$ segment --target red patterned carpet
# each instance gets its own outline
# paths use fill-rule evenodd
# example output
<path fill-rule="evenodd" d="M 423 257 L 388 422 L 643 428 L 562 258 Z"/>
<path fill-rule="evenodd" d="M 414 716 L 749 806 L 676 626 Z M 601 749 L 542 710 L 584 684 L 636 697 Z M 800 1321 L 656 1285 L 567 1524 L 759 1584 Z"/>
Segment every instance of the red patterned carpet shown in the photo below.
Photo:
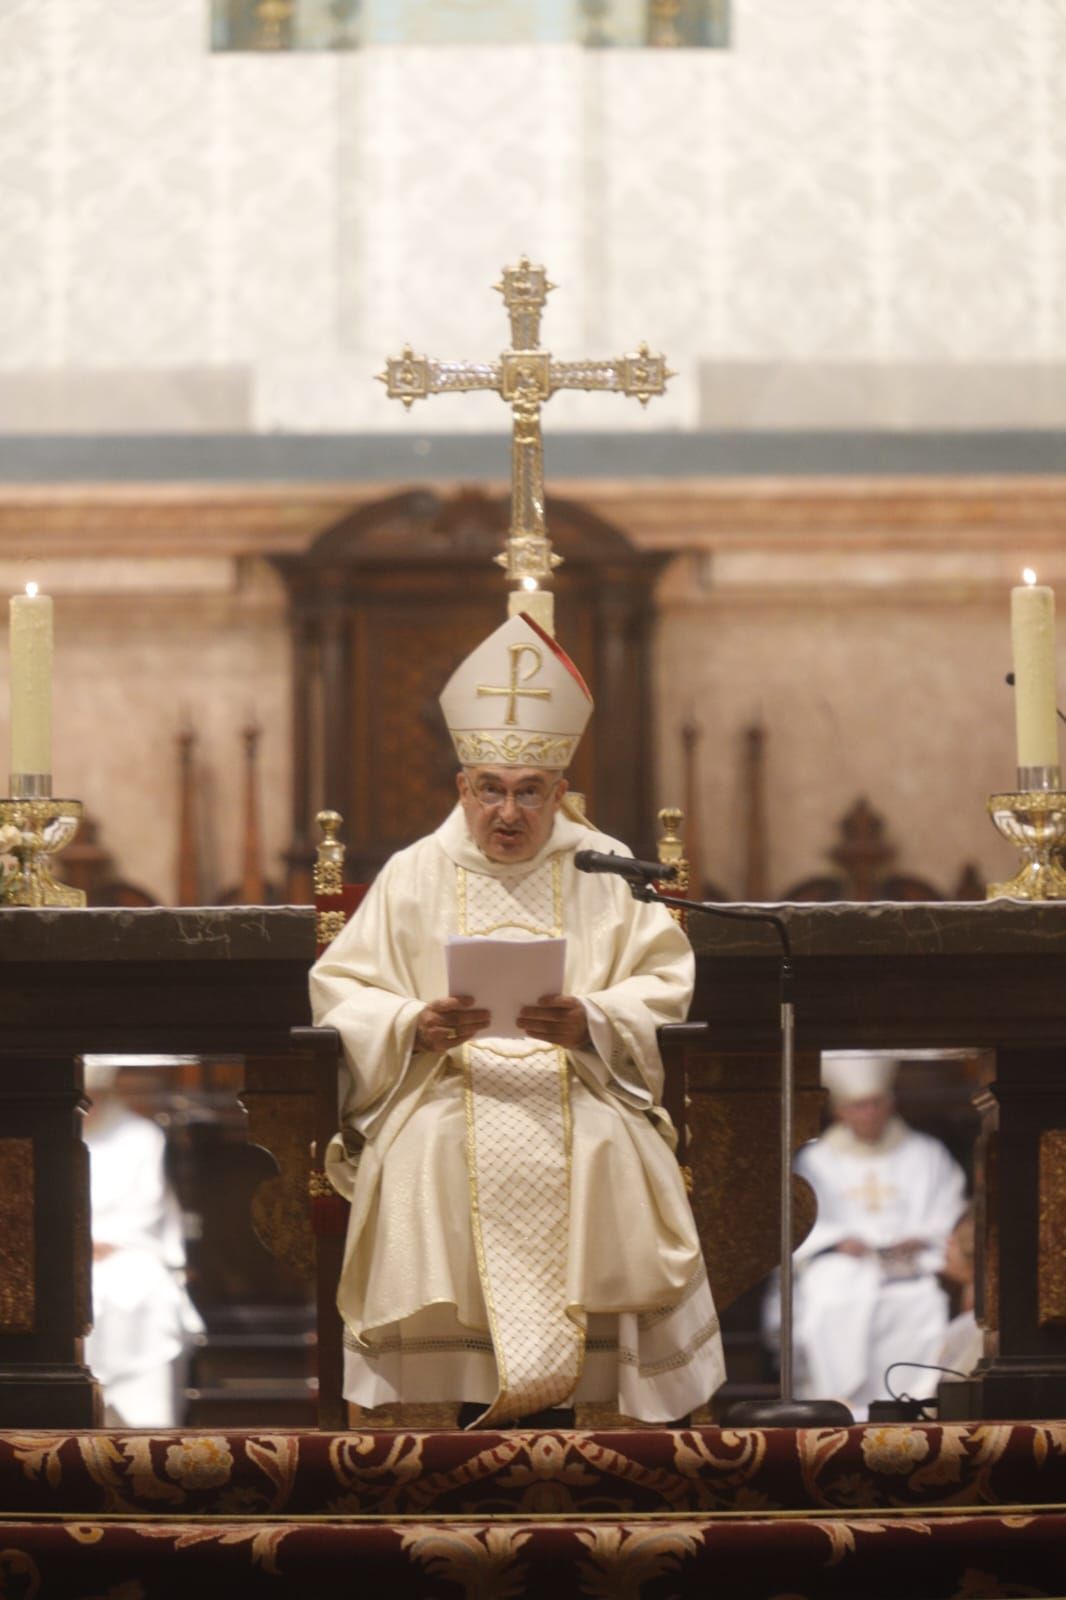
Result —
<path fill-rule="evenodd" d="M 151 1433 L 0 1433 L 0 1595 L 5 1599 L 165 1600 L 180 1595 L 286 1596 L 342 1593 L 408 1600 L 500 1600 L 529 1595 L 661 1600 L 722 1595 L 734 1600 L 907 1596 L 909 1600 L 1066 1595 L 1066 1424 L 900 1425 L 832 1430 L 651 1430 L 593 1433 Z"/>

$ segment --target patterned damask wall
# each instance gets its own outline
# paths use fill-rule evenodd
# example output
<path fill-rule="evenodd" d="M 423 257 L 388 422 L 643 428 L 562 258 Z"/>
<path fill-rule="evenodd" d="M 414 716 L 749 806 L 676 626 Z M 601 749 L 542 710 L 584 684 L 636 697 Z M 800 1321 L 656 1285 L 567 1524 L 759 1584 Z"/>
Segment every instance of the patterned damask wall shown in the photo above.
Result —
<path fill-rule="evenodd" d="M 212 55 L 207 0 L 4 0 L 0 8 L 0 431 L 99 427 L 156 431 L 218 422 L 209 377 L 225 385 L 227 426 L 318 431 L 400 429 L 406 421 L 369 377 L 404 340 L 439 354 L 494 354 L 507 326 L 491 284 L 500 266 L 524 250 L 546 262 L 558 284 L 545 335 L 559 353 L 608 354 L 646 337 L 682 370 L 656 414 L 657 426 L 697 427 L 704 379 L 715 363 L 930 365 L 942 384 L 944 366 L 1066 363 L 1066 3 L 1047 0 L 737 0 L 730 51 L 586 53 L 577 48 L 384 49 L 332 56 Z M 615 400 L 564 395 L 552 404 L 553 427 L 640 427 L 640 412 Z M 442 430 L 498 428 L 498 401 L 472 396 L 427 404 L 418 425 Z M 65 414 L 66 374 L 80 382 L 73 423 Z M 98 405 L 85 402 L 84 373 L 96 374 Z"/>

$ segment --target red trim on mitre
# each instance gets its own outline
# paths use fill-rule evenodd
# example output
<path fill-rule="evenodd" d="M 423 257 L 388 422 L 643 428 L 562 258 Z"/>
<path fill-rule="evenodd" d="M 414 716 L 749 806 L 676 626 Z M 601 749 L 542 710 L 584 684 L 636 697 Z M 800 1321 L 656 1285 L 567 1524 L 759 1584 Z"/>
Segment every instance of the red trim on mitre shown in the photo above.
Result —
<path fill-rule="evenodd" d="M 527 613 L 518 611 L 517 615 L 532 628 L 542 641 L 549 647 L 560 662 L 572 676 L 590 703 L 594 701 L 588 686 L 578 668 L 555 638 L 551 635 Z"/>

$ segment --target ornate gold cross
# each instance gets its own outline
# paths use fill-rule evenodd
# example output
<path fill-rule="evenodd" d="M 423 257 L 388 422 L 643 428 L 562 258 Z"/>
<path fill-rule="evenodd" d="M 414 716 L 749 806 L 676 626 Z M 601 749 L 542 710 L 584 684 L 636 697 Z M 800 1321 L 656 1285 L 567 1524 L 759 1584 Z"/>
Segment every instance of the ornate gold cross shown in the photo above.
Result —
<path fill-rule="evenodd" d="M 896 1190 L 893 1185 L 887 1184 L 882 1187 L 876 1172 L 870 1168 L 866 1174 L 862 1184 L 851 1188 L 847 1192 L 849 1196 L 862 1203 L 865 1209 L 870 1212 L 878 1212 L 882 1209 L 883 1203 L 895 1197 Z"/>
<path fill-rule="evenodd" d="M 416 356 L 408 345 L 399 358 L 390 358 L 379 380 L 386 383 L 389 397 L 400 399 L 408 409 L 416 399 L 451 391 L 492 390 L 500 394 L 513 410 L 511 523 L 505 552 L 495 558 L 516 586 L 511 610 L 525 608 L 517 598 L 521 591 L 535 591 L 563 559 L 552 552 L 544 515 L 543 447 L 540 420 L 541 407 L 558 389 L 609 390 L 638 398 L 642 404 L 664 392 L 669 373 L 663 355 L 653 355 L 643 343 L 636 353 L 610 359 L 561 362 L 539 348 L 540 318 L 549 292 L 556 287 L 547 280 L 546 270 L 522 257 L 517 267 L 504 268 L 501 282 L 493 286 L 501 293 L 509 315 L 512 347 L 493 362 L 459 362 Z M 537 615 L 551 629 L 550 596 L 544 596 L 549 605 Z"/>

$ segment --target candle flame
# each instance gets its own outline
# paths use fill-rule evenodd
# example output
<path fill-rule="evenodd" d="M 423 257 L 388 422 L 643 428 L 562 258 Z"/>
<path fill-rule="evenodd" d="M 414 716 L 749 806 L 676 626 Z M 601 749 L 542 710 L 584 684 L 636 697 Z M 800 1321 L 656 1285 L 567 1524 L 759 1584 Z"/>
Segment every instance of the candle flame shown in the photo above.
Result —
<path fill-rule="evenodd" d="M 31 597 L 35 597 L 38 593 L 38 583 L 30 581 L 32 582 L 26 582 L 25 589 L 26 594 Z"/>
<path fill-rule="evenodd" d="M 537 591 L 539 586 L 536 578 L 528 576 L 521 579 L 521 587 L 527 592 L 532 592 Z"/>
<path fill-rule="evenodd" d="M 1023 571 L 1023 578 L 1026 584 L 1031 586 L 1035 584 L 1037 580 L 1037 575 L 1034 569 L 1026 567 Z"/>

